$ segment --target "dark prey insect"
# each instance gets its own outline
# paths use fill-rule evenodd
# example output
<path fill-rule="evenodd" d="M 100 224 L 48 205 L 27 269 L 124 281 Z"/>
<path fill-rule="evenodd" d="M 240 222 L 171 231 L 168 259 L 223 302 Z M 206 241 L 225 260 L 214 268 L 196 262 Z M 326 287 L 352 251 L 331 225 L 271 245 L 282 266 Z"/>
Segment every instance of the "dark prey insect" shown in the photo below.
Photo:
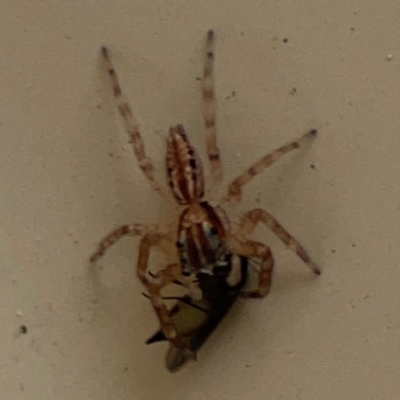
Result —
<path fill-rule="evenodd" d="M 190 360 L 192 354 L 196 354 L 201 347 L 229 310 L 246 285 L 249 280 L 249 262 L 247 258 L 228 253 L 223 261 L 214 266 L 212 274 L 197 272 L 197 282 L 203 296 L 198 299 L 193 299 L 188 295 L 181 297 L 171 297 L 178 301 L 170 311 L 170 316 L 174 324 L 175 329 L 189 351 L 188 353 L 170 343 L 166 359 L 166 366 L 170 372 L 176 372 Z M 146 342 L 150 344 L 159 341 L 167 340 L 161 329 Z M 164 299 L 171 299 L 170 296 Z"/>
<path fill-rule="evenodd" d="M 238 295 L 245 297 L 261 297 L 266 295 L 270 289 L 274 262 L 270 248 L 266 244 L 246 239 L 260 222 L 271 230 L 282 242 L 298 255 L 314 274 L 319 275 L 321 271 L 299 242 L 268 212 L 260 208 L 245 213 L 237 227 L 233 227 L 221 207 L 222 202 L 235 204 L 241 200 L 242 187 L 287 153 L 304 145 L 316 136 L 317 130 L 311 130 L 299 138 L 265 155 L 237 177 L 229 185 L 227 194 L 217 206 L 205 199 L 205 183 L 201 161 L 195 149 L 190 143 L 183 125 L 170 127 L 167 143 L 166 168 L 170 191 L 157 179 L 152 161 L 147 157 L 138 124 L 133 115 L 131 108 L 123 93 L 107 48 L 103 47 L 101 53 L 109 75 L 119 112 L 131 142 L 140 167 L 156 192 L 169 199 L 171 194 L 182 208 L 178 222 L 172 222 L 166 229 L 159 225 L 147 225 L 139 223 L 132 223 L 118 227 L 104 238 L 91 258 L 94 263 L 119 239 L 126 236 L 139 236 L 140 240 L 137 267 L 137 275 L 147 290 L 149 298 L 160 323 L 160 330 L 148 342 L 166 340 L 171 343 L 167 356 L 167 368 L 174 372 L 190 358 L 195 358 L 198 350 L 228 310 Z M 202 85 L 203 108 L 206 137 L 206 147 L 210 172 L 208 193 L 219 184 L 222 178 L 220 155 L 216 139 L 216 106 L 213 73 L 214 65 L 214 33 L 211 29 L 207 34 Z M 157 247 L 175 256 L 175 262 L 154 273 L 148 270 L 148 260 L 152 247 Z M 258 262 L 259 266 L 256 287 L 248 288 L 247 281 L 250 260 Z M 185 291 L 184 295 L 169 297 L 162 293 L 166 287 L 174 285 Z M 167 300 L 175 299 L 177 303 L 172 308 L 167 306 Z"/>

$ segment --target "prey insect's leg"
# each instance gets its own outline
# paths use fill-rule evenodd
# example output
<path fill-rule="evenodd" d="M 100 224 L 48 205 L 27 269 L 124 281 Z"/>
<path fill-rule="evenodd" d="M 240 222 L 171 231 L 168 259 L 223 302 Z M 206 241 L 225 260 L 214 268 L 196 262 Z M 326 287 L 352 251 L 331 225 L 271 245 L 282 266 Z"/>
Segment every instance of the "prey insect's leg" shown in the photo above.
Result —
<path fill-rule="evenodd" d="M 134 119 L 131 108 L 122 90 L 108 51 L 107 47 L 101 47 L 101 53 L 104 61 L 111 81 L 114 96 L 116 100 L 119 113 L 125 126 L 127 132 L 133 145 L 134 152 L 141 168 L 144 174 L 150 182 L 154 190 L 164 196 L 169 197 L 169 193 L 165 185 L 163 185 L 155 178 L 155 169 L 151 159 L 147 157 L 137 121 Z"/>
<path fill-rule="evenodd" d="M 240 202 L 242 187 L 256 176 L 262 172 L 283 156 L 285 154 L 304 145 L 307 140 L 313 138 L 317 135 L 317 131 L 314 129 L 306 133 L 299 139 L 291 142 L 266 155 L 236 178 L 230 183 L 228 190 L 228 196 L 227 201 L 233 204 Z"/>
<path fill-rule="evenodd" d="M 303 261 L 316 275 L 320 275 L 321 271 L 315 262 L 311 258 L 302 245 L 270 214 L 266 211 L 261 209 L 255 209 L 245 214 L 241 222 L 240 227 L 241 233 L 248 234 L 252 232 L 257 224 L 260 222 L 264 223 L 280 240 L 300 257 Z"/>
<path fill-rule="evenodd" d="M 272 253 L 268 246 L 258 242 L 253 241 L 239 242 L 235 240 L 235 244 L 232 250 L 237 254 L 249 258 L 259 258 L 261 261 L 259 272 L 259 277 L 258 288 L 254 290 L 243 290 L 240 297 L 251 298 L 262 297 L 268 294 L 271 285 L 274 262 Z"/>
<path fill-rule="evenodd" d="M 207 34 L 205 54 L 205 59 L 202 84 L 204 121 L 206 132 L 206 142 L 207 154 L 211 169 L 211 185 L 220 182 L 222 175 L 222 170 L 220 160 L 220 154 L 217 146 L 216 131 L 216 104 L 213 72 L 214 74 L 214 30 L 209 30 Z"/>
<path fill-rule="evenodd" d="M 106 251 L 116 242 L 123 237 L 128 236 L 143 236 L 148 232 L 152 230 L 156 230 L 159 228 L 156 226 L 149 226 L 137 223 L 134 223 L 121 226 L 113 231 L 109 234 L 100 242 L 96 251 L 90 258 L 91 263 L 96 261 L 103 256 Z"/>

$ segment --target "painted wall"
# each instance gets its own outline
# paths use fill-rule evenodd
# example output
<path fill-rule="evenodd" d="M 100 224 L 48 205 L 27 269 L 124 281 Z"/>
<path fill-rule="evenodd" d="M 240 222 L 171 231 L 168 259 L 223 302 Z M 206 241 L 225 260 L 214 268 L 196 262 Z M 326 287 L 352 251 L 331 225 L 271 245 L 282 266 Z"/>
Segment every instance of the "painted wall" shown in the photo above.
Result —
<path fill-rule="evenodd" d="M 1 2 L 0 29 L 0 138 L 0 223 L 1 235 L 0 302 L 1 328 L 0 399 L 118 399 L 162 400 L 244 399 L 397 399 L 399 391 L 400 327 L 399 323 L 400 235 L 400 157 L 399 5 L 395 2 L 344 0 L 273 1 L 95 1 L 67 2 L 19 0 Z M 177 217 L 151 189 L 138 168 L 116 111 L 98 49 L 107 44 L 141 127 L 147 149 L 164 180 L 165 137 L 171 124 L 183 123 L 203 157 L 205 149 L 200 90 L 204 36 L 209 27 L 217 32 L 216 77 L 218 104 L 218 140 L 225 168 L 225 184 L 260 156 L 315 127 L 320 133 L 313 146 L 288 156 L 247 186 L 242 204 L 229 215 L 236 222 L 244 211 L 261 206 L 273 214 L 301 241 L 322 267 L 323 274 L 315 280 L 302 263 L 265 228 L 258 229 L 254 237 L 271 245 L 276 259 L 275 281 L 270 295 L 263 300 L 241 300 L 199 354 L 199 360 L 173 376 L 164 369 L 165 344 L 146 346 L 144 342 L 158 325 L 134 272 L 138 240 L 126 239 L 118 243 L 99 263 L 96 272 L 88 268 L 88 258 L 98 242 L 109 230 L 128 222 L 156 223 Z M 158 255 L 151 263 L 156 267 L 164 265 L 166 260 Z"/>

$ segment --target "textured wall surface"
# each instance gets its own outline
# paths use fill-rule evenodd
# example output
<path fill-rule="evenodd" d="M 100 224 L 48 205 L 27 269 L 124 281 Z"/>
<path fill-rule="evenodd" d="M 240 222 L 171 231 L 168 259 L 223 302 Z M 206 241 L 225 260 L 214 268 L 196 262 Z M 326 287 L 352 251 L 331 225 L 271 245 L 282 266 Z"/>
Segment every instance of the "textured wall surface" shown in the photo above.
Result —
<path fill-rule="evenodd" d="M 1 327 L 0 398 L 10 400 L 118 399 L 122 400 L 297 399 L 318 400 L 397 399 L 399 394 L 400 324 L 399 320 L 400 238 L 399 176 L 400 116 L 400 7 L 398 3 L 353 0 L 261 1 L 204 1 L 118 0 L 67 2 L 44 0 L 2 1 L 0 21 L 0 132 L 1 136 L 0 179 L 0 226 L 1 234 L 0 303 Z M 113 228 L 127 222 L 149 223 L 177 218 L 151 190 L 138 168 L 116 110 L 98 51 L 100 45 L 108 44 L 122 82 L 142 128 L 147 148 L 163 178 L 165 139 L 169 125 L 183 123 L 203 157 L 205 148 L 199 86 L 205 33 L 211 27 L 217 32 L 216 78 L 218 102 L 218 139 L 224 163 L 225 184 L 259 156 L 315 127 L 321 134 L 311 147 L 292 154 L 247 185 L 242 204 L 230 214 L 234 222 L 244 212 L 258 206 L 268 210 L 303 243 L 324 270 L 315 280 L 304 265 L 265 228 L 258 228 L 254 237 L 271 245 L 276 259 L 275 281 L 270 295 L 262 300 L 240 300 L 199 354 L 199 360 L 173 376 L 164 369 L 165 344 L 147 346 L 143 343 L 158 325 L 134 272 L 137 239 L 122 240 L 98 264 L 98 273 L 88 270 L 88 258 L 98 241 Z M 158 256 L 153 265 L 166 262 Z"/>

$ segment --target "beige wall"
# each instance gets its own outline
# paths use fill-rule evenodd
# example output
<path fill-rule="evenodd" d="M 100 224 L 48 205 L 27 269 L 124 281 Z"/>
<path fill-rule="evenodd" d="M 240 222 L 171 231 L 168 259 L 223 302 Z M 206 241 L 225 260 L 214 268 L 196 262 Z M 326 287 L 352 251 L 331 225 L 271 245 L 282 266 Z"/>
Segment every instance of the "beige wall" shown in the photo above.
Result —
<path fill-rule="evenodd" d="M 261 399 L 352 400 L 399 398 L 400 338 L 399 312 L 400 296 L 399 119 L 400 7 L 396 1 L 314 0 L 302 1 L 80 1 L 4 1 L 0 1 L 0 124 L 1 144 L 0 171 L 1 228 L 0 311 L 0 399 L 137 399 L 144 400 Z M 156 222 L 167 213 L 139 171 L 115 111 L 108 84 L 98 56 L 99 45 L 108 44 L 143 131 L 148 151 L 162 170 L 165 138 L 169 124 L 183 123 L 203 155 L 204 139 L 201 116 L 199 83 L 204 35 L 209 27 L 217 31 L 218 138 L 224 162 L 226 183 L 257 157 L 314 127 L 321 133 L 313 147 L 290 156 L 247 186 L 244 201 L 231 218 L 258 205 L 266 208 L 302 241 L 322 266 L 324 275 L 313 280 L 306 268 L 265 229 L 258 230 L 256 237 L 272 245 L 277 265 L 274 286 L 269 297 L 261 301 L 240 301 L 199 355 L 199 360 L 173 376 L 163 368 L 165 345 L 144 346 L 144 341 L 158 325 L 133 271 L 137 248 L 130 239 L 120 242 L 100 263 L 104 270 L 96 277 L 87 272 L 87 259 L 99 239 L 112 228 L 126 222 Z"/>

